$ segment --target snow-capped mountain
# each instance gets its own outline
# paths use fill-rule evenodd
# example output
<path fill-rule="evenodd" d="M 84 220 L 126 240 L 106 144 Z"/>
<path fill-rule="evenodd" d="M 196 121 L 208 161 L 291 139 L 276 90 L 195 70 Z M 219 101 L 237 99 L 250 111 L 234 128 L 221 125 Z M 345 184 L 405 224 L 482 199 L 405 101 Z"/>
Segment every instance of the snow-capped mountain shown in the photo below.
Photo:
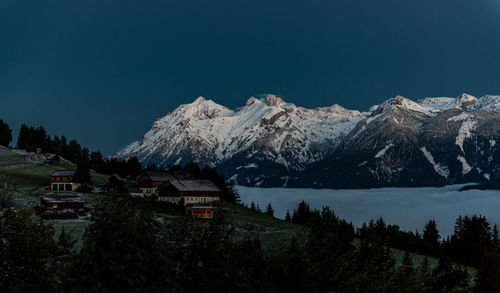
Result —
<path fill-rule="evenodd" d="M 500 96 L 485 96 L 480 99 L 464 94 L 456 98 L 423 98 L 416 102 L 400 96 L 390 99 L 366 112 L 346 109 L 338 105 L 312 109 L 298 107 L 274 95 L 251 96 L 243 107 L 232 110 L 200 97 L 190 104 L 182 105 L 156 122 L 140 141 L 136 141 L 114 156 L 120 158 L 137 157 L 145 164 L 153 163 L 164 166 L 195 161 L 201 164 L 215 166 L 229 179 L 238 184 L 253 186 L 348 187 L 405 186 L 439 185 L 460 182 L 488 180 L 500 177 L 500 150 L 497 144 L 500 138 Z"/>
<path fill-rule="evenodd" d="M 135 142 L 116 155 L 120 157 L 137 156 L 142 162 L 158 164 L 164 166 L 174 163 L 184 163 L 192 160 L 205 164 L 216 166 L 243 152 L 247 152 L 247 157 L 251 159 L 263 153 L 288 169 L 301 170 L 311 163 L 321 159 L 341 141 L 341 137 L 346 135 L 354 126 L 368 114 L 345 109 L 338 105 L 323 108 L 309 109 L 297 107 L 293 104 L 284 102 L 280 97 L 268 95 L 259 99 L 254 97 L 250 98 L 243 107 L 232 110 L 200 97 L 190 104 L 182 105 L 154 123 L 153 128 L 139 141 Z"/>

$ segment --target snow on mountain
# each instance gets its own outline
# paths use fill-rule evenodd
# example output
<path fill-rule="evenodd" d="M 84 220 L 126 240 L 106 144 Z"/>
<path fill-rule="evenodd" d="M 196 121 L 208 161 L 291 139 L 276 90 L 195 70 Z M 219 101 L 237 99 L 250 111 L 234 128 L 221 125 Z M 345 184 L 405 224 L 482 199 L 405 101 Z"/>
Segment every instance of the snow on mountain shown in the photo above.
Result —
<path fill-rule="evenodd" d="M 274 95 L 266 95 L 260 98 L 250 97 L 243 107 L 232 110 L 200 97 L 190 104 L 182 105 L 154 123 L 153 127 L 139 142 L 135 142 L 115 155 L 120 158 L 136 156 L 143 162 L 157 163 L 167 166 L 182 157 L 188 158 L 214 166 L 245 150 L 250 150 L 249 157 L 253 156 L 251 149 L 260 149 L 264 145 L 268 155 L 287 168 L 300 169 L 306 165 L 319 159 L 339 142 L 339 137 L 346 134 L 361 120 L 368 114 L 346 109 L 338 105 L 311 109 L 300 107 L 284 102 L 281 98 Z M 285 158 L 279 154 L 288 151 L 294 154 L 292 159 Z"/>
<path fill-rule="evenodd" d="M 472 169 L 472 168 L 468 163 L 464 157 L 460 155 L 458 155 L 457 158 L 461 163 L 462 165 L 462 174 L 465 175 L 469 173 Z"/>
<path fill-rule="evenodd" d="M 137 157 L 144 164 L 152 163 L 164 166 L 192 161 L 216 167 L 230 180 L 240 185 L 268 187 L 273 186 L 347 188 L 394 186 L 425 186 L 487 180 L 495 180 L 500 177 L 500 146 L 496 142 L 500 140 L 500 96 L 485 96 L 479 99 L 465 93 L 455 98 L 442 97 L 421 99 L 416 102 L 398 95 L 372 107 L 366 112 L 346 109 L 339 105 L 309 109 L 287 102 L 279 96 L 268 94 L 250 97 L 242 107 L 231 109 L 201 97 L 189 104 L 184 104 L 154 122 L 152 129 L 145 134 L 141 140 L 135 141 L 114 156 L 120 158 Z"/>
<path fill-rule="evenodd" d="M 394 145 L 391 143 L 390 143 L 388 144 L 375 155 L 375 159 L 376 157 L 377 159 L 384 156 L 388 149 Z"/>
<path fill-rule="evenodd" d="M 388 100 L 383 103 L 378 107 L 374 113 L 380 113 L 385 112 L 396 107 L 402 109 L 418 112 L 428 115 L 432 115 L 434 113 L 438 112 L 439 110 L 413 101 L 409 99 L 405 98 L 401 96 L 396 96 L 396 97 Z"/>
<path fill-rule="evenodd" d="M 500 112 L 500 96 L 498 96 L 486 95 L 478 100 L 471 108 L 473 110 L 483 111 L 490 112 Z"/>
<path fill-rule="evenodd" d="M 460 148 L 465 153 L 463 145 L 465 140 L 465 139 L 470 138 L 472 135 L 472 131 L 474 131 L 477 125 L 477 121 L 474 121 L 475 116 L 464 113 L 460 113 L 462 114 L 455 116 L 448 119 L 448 121 L 463 121 L 457 135 L 456 139 L 456 143 Z"/>
<path fill-rule="evenodd" d="M 456 98 L 445 97 L 429 98 L 424 98 L 417 101 L 421 105 L 441 110 L 459 109 L 468 110 L 472 110 L 490 112 L 500 112 L 500 96 L 487 95 L 482 97 L 479 99 L 473 96 L 467 94 L 463 94 Z"/>
<path fill-rule="evenodd" d="M 440 165 L 442 164 L 437 164 L 434 159 L 434 158 L 430 152 L 425 148 L 427 147 L 422 147 L 421 150 L 426 159 L 431 163 L 436 173 L 443 177 L 448 178 L 449 174 L 450 173 L 448 168 L 445 166 Z"/>
<path fill-rule="evenodd" d="M 470 106 L 475 104 L 478 100 L 477 98 L 467 94 L 463 94 L 456 98 L 444 97 L 428 98 L 424 98 L 417 101 L 420 104 L 429 107 L 441 110 L 460 109 L 465 109 Z"/>

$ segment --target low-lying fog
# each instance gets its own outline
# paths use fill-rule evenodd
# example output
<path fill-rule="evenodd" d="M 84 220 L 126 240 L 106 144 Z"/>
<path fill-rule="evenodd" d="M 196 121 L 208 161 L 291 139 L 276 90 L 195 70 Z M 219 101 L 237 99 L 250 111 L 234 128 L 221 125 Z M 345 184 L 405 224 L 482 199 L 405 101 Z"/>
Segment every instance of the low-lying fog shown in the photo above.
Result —
<path fill-rule="evenodd" d="M 481 191 L 475 190 L 459 191 L 463 185 L 452 185 L 438 188 L 434 187 L 416 188 L 392 188 L 349 190 L 272 188 L 268 189 L 237 186 L 242 203 L 250 205 L 252 201 L 264 210 L 270 202 L 275 211 L 275 217 L 284 218 L 288 209 L 292 213 L 302 199 L 313 208 L 320 209 L 328 204 L 338 216 L 352 222 L 355 226 L 359 226 L 364 222 L 381 217 L 389 224 L 398 224 L 402 230 L 409 231 L 422 230 L 428 220 L 435 219 L 442 236 L 452 235 L 456 218 L 460 215 L 467 215 L 480 214 L 486 217 L 492 225 L 496 223 L 500 226 L 500 191 Z"/>

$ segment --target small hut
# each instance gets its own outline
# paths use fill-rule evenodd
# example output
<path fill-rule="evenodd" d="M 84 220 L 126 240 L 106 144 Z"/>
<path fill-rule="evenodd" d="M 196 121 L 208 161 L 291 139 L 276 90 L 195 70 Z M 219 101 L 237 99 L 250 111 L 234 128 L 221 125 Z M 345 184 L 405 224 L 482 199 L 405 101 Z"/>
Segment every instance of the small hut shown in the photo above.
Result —
<path fill-rule="evenodd" d="M 194 218 L 209 219 L 211 219 L 215 217 L 216 213 L 216 208 L 211 206 L 192 206 L 194 207 L 190 207 L 186 208 L 186 212 L 187 216 L 190 216 Z"/>
<path fill-rule="evenodd" d="M 55 154 L 52 154 L 48 156 L 47 159 L 46 163 L 52 165 L 59 165 L 60 161 L 60 157 L 59 156 Z"/>
<path fill-rule="evenodd" d="M 72 195 L 52 195 L 48 196 L 43 196 L 40 200 L 43 211 L 56 210 L 72 209 L 76 210 L 84 208 L 84 202 L 80 196 Z"/>

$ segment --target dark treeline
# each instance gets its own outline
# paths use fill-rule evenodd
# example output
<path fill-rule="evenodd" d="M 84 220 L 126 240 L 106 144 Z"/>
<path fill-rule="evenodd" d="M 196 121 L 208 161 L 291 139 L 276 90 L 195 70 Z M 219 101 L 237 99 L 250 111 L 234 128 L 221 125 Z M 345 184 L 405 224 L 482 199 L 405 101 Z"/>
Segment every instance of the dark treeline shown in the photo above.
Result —
<path fill-rule="evenodd" d="M 12 131 L 8 124 L 6 123 L 1 119 L 0 120 L 0 145 L 8 147 L 12 140 Z"/>
<path fill-rule="evenodd" d="M 122 177 L 131 176 L 135 179 L 143 170 L 152 171 L 165 171 L 155 165 L 149 165 L 144 168 L 136 157 L 131 157 L 125 160 L 114 158 L 106 158 L 98 151 L 91 151 L 87 148 L 82 146 L 75 140 L 68 141 L 64 136 L 60 137 L 56 136 L 50 137 L 42 126 L 35 127 L 22 124 L 17 143 L 17 148 L 24 149 L 31 151 L 41 148 L 43 152 L 56 154 L 72 162 L 77 164 L 77 180 L 82 183 L 90 184 L 90 169 L 103 174 L 117 174 Z M 222 197 L 224 201 L 233 203 L 238 200 L 238 194 L 231 185 L 228 186 L 223 176 L 218 174 L 216 169 L 208 166 L 201 167 L 194 163 L 187 163 L 184 167 L 173 165 L 169 166 L 169 171 L 176 171 L 183 170 L 191 174 L 196 178 L 201 179 L 209 179 L 222 189 L 223 193 Z M 2 134 L 2 125 L 3 121 L 0 120 L 0 134 Z"/>
<path fill-rule="evenodd" d="M 38 148 L 41 148 L 43 152 L 56 154 L 70 161 L 101 173 L 108 174 L 116 173 L 123 177 L 128 175 L 137 176 L 143 168 L 137 158 L 132 157 L 128 160 L 110 159 L 104 158 L 102 154 L 98 151 L 91 152 L 88 148 L 82 146 L 75 140 L 68 141 L 65 136 L 60 137 L 56 136 L 52 137 L 46 133 L 45 129 L 41 126 L 38 127 L 28 126 L 24 124 L 21 126 L 16 148 L 25 149 L 29 151 L 34 151 Z"/>
<path fill-rule="evenodd" d="M 406 254 L 401 264 L 396 264 L 389 248 L 378 243 L 362 241 L 358 248 L 352 245 L 355 233 L 351 225 L 337 218 L 328 207 L 314 213 L 306 224 L 309 228 L 307 234 L 273 249 L 263 247 L 258 239 L 241 237 L 223 215 L 210 222 L 191 220 L 187 218 L 163 223 L 156 221 L 151 207 L 144 201 L 114 200 L 97 206 L 84 235 L 83 245 L 79 251 L 74 250 L 74 241 L 64 230 L 56 237 L 52 227 L 38 224 L 27 210 L 16 210 L 10 213 L 4 208 L 0 214 L 1 239 L 0 244 L 0 287 L 7 292 L 228 292 L 497 292 L 496 280 L 480 271 L 476 280 L 476 285 L 472 286 L 466 270 L 455 267 L 449 259 L 443 257 L 436 268 L 431 268 L 427 260 L 415 265 L 410 254 Z"/>
<path fill-rule="evenodd" d="M 493 252 L 500 253 L 499 238 L 499 233 L 496 224 L 493 229 L 485 217 L 476 215 L 471 217 L 467 216 L 457 218 L 453 235 L 445 239 L 441 239 L 436 224 L 434 220 L 429 221 L 425 227 L 422 234 L 418 233 L 408 232 L 401 231 L 398 225 L 388 225 L 381 219 L 375 221 L 371 221 L 357 230 L 357 237 L 373 242 L 386 243 L 392 247 L 412 252 L 440 257 L 448 257 L 459 263 L 474 266 L 479 266 L 484 253 Z"/>
<path fill-rule="evenodd" d="M 115 158 L 106 158 L 98 151 L 91 151 L 87 148 L 82 146 L 75 140 L 68 141 L 64 136 L 60 137 L 56 136 L 52 137 L 46 133 L 45 129 L 41 126 L 37 127 L 22 125 L 20 131 L 17 144 L 18 148 L 34 152 L 37 148 L 41 148 L 43 152 L 53 153 L 79 165 L 80 169 L 92 169 L 100 173 L 107 174 L 111 174 L 115 173 L 123 177 L 129 176 L 136 177 L 144 170 L 151 171 L 164 171 L 163 169 L 152 164 L 143 168 L 137 157 L 131 157 L 127 160 L 123 160 Z M 183 167 L 176 165 L 169 166 L 169 171 L 174 171 L 183 170 L 191 174 L 196 178 L 203 179 L 210 179 L 223 190 L 224 197 L 227 202 L 235 202 L 237 194 L 234 190 L 232 186 L 228 186 L 223 176 L 218 174 L 216 169 L 208 166 L 201 167 L 195 163 L 190 162 Z"/>
<path fill-rule="evenodd" d="M 396 248 L 408 252 L 416 253 L 438 257 L 442 260 L 452 261 L 466 265 L 470 265 L 479 269 L 476 292 L 480 287 L 486 290 L 479 292 L 500 292 L 500 235 L 496 225 L 492 227 L 484 216 L 459 216 L 456 222 L 453 235 L 442 240 L 434 220 L 430 220 L 425 226 L 422 234 L 402 231 L 398 225 L 387 225 L 382 218 L 368 223 L 357 229 L 354 236 L 364 242 Z M 298 224 L 313 227 L 321 217 L 321 211 L 312 208 L 302 200 L 291 216 L 287 211 L 286 220 Z M 344 221 L 339 222 L 345 227 L 353 227 Z"/>

